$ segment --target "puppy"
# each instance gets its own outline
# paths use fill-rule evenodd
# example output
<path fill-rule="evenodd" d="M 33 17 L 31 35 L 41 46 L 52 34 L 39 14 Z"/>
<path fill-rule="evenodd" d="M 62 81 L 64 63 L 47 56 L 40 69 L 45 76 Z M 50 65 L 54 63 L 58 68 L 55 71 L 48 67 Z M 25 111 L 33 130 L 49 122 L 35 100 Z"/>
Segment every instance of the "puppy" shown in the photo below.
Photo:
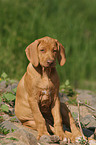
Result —
<path fill-rule="evenodd" d="M 26 72 L 20 81 L 17 88 L 16 98 L 15 107 L 15 113 L 17 117 L 22 123 L 24 125 L 32 128 L 33 129 L 38 131 L 38 140 L 42 135 L 47 134 L 48 136 L 51 132 L 52 135 L 52 133 L 60 137 L 61 141 L 62 140 L 66 137 L 71 139 L 71 141 L 74 141 L 76 136 L 81 136 L 80 132 L 76 126 L 70 112 L 65 104 L 61 104 L 58 96 L 59 90 L 59 80 L 57 72 L 55 67 L 56 65 L 56 59 L 57 59 L 61 67 L 65 64 L 66 58 L 65 54 L 65 50 L 61 43 L 60 43 L 55 39 L 49 37 L 45 37 L 40 39 L 36 40 L 27 47 L 25 51 L 28 59 L 30 62 L 27 68 Z M 71 128 L 71 132 L 64 131 L 63 128 L 63 124 L 67 124 L 65 125 Z"/>

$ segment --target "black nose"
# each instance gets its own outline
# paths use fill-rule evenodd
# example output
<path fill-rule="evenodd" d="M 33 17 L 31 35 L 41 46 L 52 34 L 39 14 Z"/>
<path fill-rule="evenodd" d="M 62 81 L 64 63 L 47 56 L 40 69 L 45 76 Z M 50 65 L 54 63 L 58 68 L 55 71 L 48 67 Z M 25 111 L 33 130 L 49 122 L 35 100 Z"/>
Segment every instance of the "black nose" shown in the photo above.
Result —
<path fill-rule="evenodd" d="M 46 62 L 50 65 L 54 63 L 54 60 L 49 60 Z"/>

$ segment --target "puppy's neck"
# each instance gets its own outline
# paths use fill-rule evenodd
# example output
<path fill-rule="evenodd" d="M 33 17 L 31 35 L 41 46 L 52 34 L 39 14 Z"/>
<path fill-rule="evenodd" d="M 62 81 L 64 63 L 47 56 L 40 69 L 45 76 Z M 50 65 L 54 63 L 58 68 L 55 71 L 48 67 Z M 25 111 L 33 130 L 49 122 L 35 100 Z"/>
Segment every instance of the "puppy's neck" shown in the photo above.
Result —
<path fill-rule="evenodd" d="M 49 68 L 43 67 L 42 68 L 42 75 L 43 77 L 46 76 L 50 77 L 52 69 L 53 68 L 47 67 Z"/>
<path fill-rule="evenodd" d="M 40 74 L 41 74 L 42 77 L 50 77 L 51 75 L 52 70 L 53 68 L 48 67 L 44 67 L 40 65 L 39 65 L 36 67 L 33 66 L 36 71 Z"/>

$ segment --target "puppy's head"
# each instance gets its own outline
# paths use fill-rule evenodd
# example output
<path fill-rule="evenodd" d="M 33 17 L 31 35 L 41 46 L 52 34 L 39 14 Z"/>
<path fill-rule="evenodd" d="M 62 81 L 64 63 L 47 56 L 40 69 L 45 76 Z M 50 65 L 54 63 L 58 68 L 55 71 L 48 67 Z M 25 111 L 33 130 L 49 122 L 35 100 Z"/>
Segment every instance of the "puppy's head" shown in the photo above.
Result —
<path fill-rule="evenodd" d="M 64 64 L 66 60 L 65 54 L 65 50 L 61 43 L 60 43 L 55 39 L 49 37 L 46 37 L 36 40 L 27 47 L 25 51 L 26 51 L 26 54 L 29 61 L 36 67 L 40 64 L 41 66 L 46 67 L 55 67 L 56 63 L 56 58 L 57 58 L 59 63 L 61 66 L 64 65 Z"/>

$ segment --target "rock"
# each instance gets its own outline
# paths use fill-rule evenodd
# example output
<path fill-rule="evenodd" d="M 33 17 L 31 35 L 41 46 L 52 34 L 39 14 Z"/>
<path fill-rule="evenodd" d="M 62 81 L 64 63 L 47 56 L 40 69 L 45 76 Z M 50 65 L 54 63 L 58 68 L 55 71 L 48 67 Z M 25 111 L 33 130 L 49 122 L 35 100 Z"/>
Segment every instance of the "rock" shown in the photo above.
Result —
<path fill-rule="evenodd" d="M 34 135 L 35 137 L 36 139 L 38 135 L 38 132 L 37 131 L 30 128 L 24 126 L 20 123 L 13 123 L 18 127 L 16 128 L 23 129 L 28 132 Z"/>
<path fill-rule="evenodd" d="M 54 135 L 50 136 L 43 135 L 38 142 L 37 138 L 37 133 L 38 135 L 37 131 L 35 131 L 22 125 L 21 124 L 19 120 L 14 115 L 13 117 L 5 114 L 3 116 L 2 114 L 4 121 L 0 125 L 5 126 L 3 127 L 8 129 L 6 130 L 10 130 L 10 133 L 6 135 L 8 136 L 2 135 L 0 135 L 0 143 L 10 145 L 36 145 L 64 145 L 67 144 L 63 141 L 60 141 L 58 136 Z M 96 129 L 96 118 L 94 117 L 93 116 L 93 112 L 85 106 L 80 106 L 80 123 L 81 121 L 84 127 L 85 124 L 87 128 L 83 129 L 84 134 L 88 137 L 96 136 L 94 133 Z M 96 97 L 89 91 L 79 90 L 78 92 L 79 92 L 78 98 L 82 100 L 80 101 L 87 101 L 91 105 L 93 105 L 93 106 L 91 106 L 96 108 L 96 104 L 94 105 L 94 101 L 96 103 Z M 75 120 L 76 121 L 78 117 L 78 108 L 77 106 L 69 105 L 69 109 L 71 112 Z M 6 84 L 2 90 L 6 89 L 7 92 L 8 88 L 13 94 L 12 89 L 16 88 L 18 83 L 14 83 L 9 85 L 8 84 L 7 90 L 6 88 Z M 60 100 L 61 102 L 65 102 L 68 101 L 68 97 L 64 94 L 63 93 L 59 93 Z M 11 115 L 14 114 L 14 107 L 13 109 L 11 105 L 9 108 L 10 109 L 10 113 Z M 79 143 L 68 143 L 68 145 L 79 145 Z M 64 127 L 64 131 L 65 130 L 71 131 L 67 129 L 66 126 L 62 126 Z M 90 141 L 90 145 L 94 145 L 94 142 Z M 12 132 L 12 130 L 15 130 L 16 128 L 16 131 Z M 94 113 L 96 113 L 95 111 Z M 12 139 L 13 137 L 13 141 Z"/>
<path fill-rule="evenodd" d="M 50 138 L 53 143 L 58 143 L 60 140 L 59 136 L 53 135 L 51 135 Z"/>
<path fill-rule="evenodd" d="M 59 143 L 60 139 L 58 136 L 54 135 L 49 135 L 51 136 L 45 135 L 44 135 L 40 137 L 40 142 L 52 143 L 50 144 L 55 143 Z"/>
<path fill-rule="evenodd" d="M 69 143 L 67 144 L 62 141 L 61 140 L 60 145 L 81 145 L 78 143 Z"/>
<path fill-rule="evenodd" d="M 42 135 L 40 138 L 40 142 L 52 143 L 50 136 L 46 135 Z"/>
<path fill-rule="evenodd" d="M 71 104 L 67 105 L 70 107 L 68 107 L 72 114 L 75 120 L 76 119 L 78 118 L 78 106 L 70 105 Z M 88 110 L 86 106 L 80 106 L 80 114 L 81 118 L 85 117 L 87 115 L 92 115 Z"/>
<path fill-rule="evenodd" d="M 6 136 L 7 137 L 1 140 L 2 144 L 6 144 L 9 145 L 7 144 L 14 145 L 39 145 L 37 144 L 38 142 L 32 133 L 30 133 L 23 129 L 17 129 L 15 132 L 11 133 L 10 133 Z"/>
<path fill-rule="evenodd" d="M 3 120 L 9 120 L 10 118 L 8 114 L 4 114 L 3 116 L 2 114 Z"/>
<path fill-rule="evenodd" d="M 77 100 L 79 100 L 84 103 L 90 106 L 95 109 L 94 111 L 91 109 L 87 107 L 82 105 L 81 107 L 80 105 L 80 120 L 84 126 L 88 127 L 86 128 L 92 127 L 96 127 L 96 97 L 91 91 L 85 90 L 76 90 L 78 94 Z M 78 107 L 76 106 L 69 105 L 69 109 L 73 115 L 74 119 L 76 120 L 78 115 L 76 115 L 76 113 L 78 114 Z M 75 113 L 75 117 L 74 116 Z M 75 109 L 75 112 L 74 111 Z"/>
<path fill-rule="evenodd" d="M 9 138 L 5 138 L 1 140 L 0 141 L 1 144 L 0 145 L 2 144 L 3 145 L 3 144 L 6 145 L 26 145 L 26 143 L 22 142 L 24 141 L 18 140 L 15 138 L 11 137 L 13 138 L 9 137 Z M 14 139 L 12 141 L 12 138 Z"/>
<path fill-rule="evenodd" d="M 17 130 L 19 128 L 15 125 L 13 125 L 15 124 L 10 121 L 6 120 L 7 121 L 3 121 L 0 125 L 2 126 L 0 127 L 3 127 L 10 131 L 11 133 L 13 130 Z"/>
<path fill-rule="evenodd" d="M 21 123 L 19 119 L 15 116 L 12 117 L 11 118 L 10 116 L 9 121 L 14 122 Z"/>
<path fill-rule="evenodd" d="M 51 143 L 41 142 L 37 144 L 40 145 L 60 145 L 56 143 Z"/>
<path fill-rule="evenodd" d="M 24 144 L 24 145 L 37 145 L 37 141 L 36 139 L 32 133 L 30 133 L 23 129 L 18 129 L 18 130 L 16 130 L 15 132 L 12 133 L 10 133 L 6 136 L 6 138 L 14 137 L 15 138 L 20 141 L 19 142 L 17 141 L 18 142 L 17 144 L 20 145 L 20 143 L 19 142 L 22 142 L 23 144 L 22 145 Z M 15 143 L 16 141 L 13 142 Z"/>
<path fill-rule="evenodd" d="M 95 108 L 95 113 L 96 111 L 96 95 L 91 92 L 92 91 L 86 90 L 76 90 L 78 94 L 78 95 L 77 99 L 80 100 L 80 101 L 85 103 L 85 102 L 89 105 Z M 92 111 L 91 109 L 90 111 Z"/>
<path fill-rule="evenodd" d="M 82 124 L 88 128 L 91 127 L 96 127 L 96 119 L 91 115 L 86 115 L 85 117 L 81 119 Z"/>
<path fill-rule="evenodd" d="M 14 143 L 9 143 L 6 145 L 17 145 Z"/>

